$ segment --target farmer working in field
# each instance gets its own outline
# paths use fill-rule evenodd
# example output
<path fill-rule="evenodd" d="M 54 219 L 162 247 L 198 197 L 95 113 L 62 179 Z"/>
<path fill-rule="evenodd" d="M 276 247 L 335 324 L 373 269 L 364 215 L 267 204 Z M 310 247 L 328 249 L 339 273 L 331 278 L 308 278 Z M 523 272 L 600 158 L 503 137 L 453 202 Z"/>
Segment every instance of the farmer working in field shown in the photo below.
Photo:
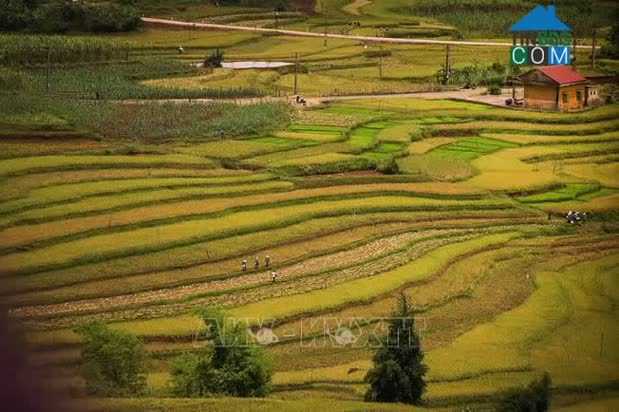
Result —
<path fill-rule="evenodd" d="M 255 261 L 254 269 L 257 270 L 259 269 L 259 257 L 257 257 L 256 256 Z"/>
<path fill-rule="evenodd" d="M 242 264 L 242 271 L 246 271 L 247 269 L 247 260 L 245 259 L 243 259 Z"/>
<path fill-rule="evenodd" d="M 265 265 L 266 267 L 270 267 L 270 263 L 271 259 L 269 255 L 268 254 L 265 258 Z"/>
<path fill-rule="evenodd" d="M 271 272 L 272 282 L 275 282 L 277 277 L 277 275 L 276 271 L 272 270 L 274 271 Z"/>

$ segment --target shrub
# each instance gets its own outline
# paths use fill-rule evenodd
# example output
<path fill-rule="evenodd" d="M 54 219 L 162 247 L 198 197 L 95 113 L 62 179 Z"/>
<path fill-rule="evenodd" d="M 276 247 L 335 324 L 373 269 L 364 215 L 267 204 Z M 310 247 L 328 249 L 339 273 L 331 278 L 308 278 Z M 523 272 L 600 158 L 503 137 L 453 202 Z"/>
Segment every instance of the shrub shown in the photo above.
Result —
<path fill-rule="evenodd" d="M 107 396 L 131 396 L 141 394 L 145 387 L 145 352 L 143 343 L 136 337 L 126 332 L 109 329 L 105 324 L 94 322 L 79 326 L 74 331 L 83 338 L 81 353 L 81 372 L 86 381 L 87 391 L 92 394 Z"/>
<path fill-rule="evenodd" d="M 387 174 L 396 174 L 399 172 L 399 168 L 395 160 L 395 159 L 392 158 L 388 161 L 379 163 L 376 170 L 382 173 Z"/>
<path fill-rule="evenodd" d="M 608 104 L 612 104 L 618 102 L 619 102 L 619 87 L 615 84 L 606 84 L 608 85 L 603 85 L 600 89 L 599 93 L 601 98 L 601 101 Z"/>
<path fill-rule="evenodd" d="M 388 57 L 392 55 L 392 53 L 390 50 L 386 50 L 382 49 L 384 50 L 372 50 L 364 51 L 364 56 L 368 58 Z"/>
<path fill-rule="evenodd" d="M 440 69 L 436 75 L 438 82 L 443 84 L 448 83 L 461 85 L 466 88 L 474 88 L 480 86 L 489 86 L 493 85 L 500 86 L 518 74 L 519 70 L 517 66 L 510 66 L 496 62 L 488 66 L 482 66 L 476 62 L 471 65 L 458 69 L 452 68 L 448 80 L 446 76 L 445 68 Z"/>
<path fill-rule="evenodd" d="M 619 23 L 616 23 L 612 28 L 609 33 L 607 37 L 608 43 L 601 47 L 599 52 L 600 56 L 605 57 L 616 59 L 619 58 Z"/>
<path fill-rule="evenodd" d="M 208 328 L 212 343 L 201 354 L 183 354 L 177 358 L 172 368 L 172 390 L 175 395 L 183 397 L 192 397 L 216 394 L 245 397 L 265 396 L 269 393 L 272 374 L 272 369 L 259 348 L 248 343 L 246 329 L 239 323 L 234 323 L 221 312 L 205 311 L 201 315 Z"/>
<path fill-rule="evenodd" d="M 206 57 L 203 63 L 204 67 L 217 68 L 223 67 L 222 66 L 222 64 L 224 56 L 224 51 L 218 48 L 216 48 L 216 49 L 212 51 L 210 55 Z"/>
<path fill-rule="evenodd" d="M 502 89 L 499 85 L 493 84 L 494 85 L 490 85 L 487 89 L 487 93 L 491 95 L 499 95 L 502 93 Z"/>
<path fill-rule="evenodd" d="M 9 69 L 0 67 L 0 90 L 6 90 L 4 91 L 13 90 L 19 90 L 23 88 L 24 81 L 24 77 L 22 73 Z"/>
<path fill-rule="evenodd" d="M 549 409 L 550 399 L 550 393 L 551 379 L 547 372 L 542 378 L 531 383 L 526 387 L 512 390 L 506 393 L 499 403 L 496 411 L 503 412 L 544 412 Z"/>

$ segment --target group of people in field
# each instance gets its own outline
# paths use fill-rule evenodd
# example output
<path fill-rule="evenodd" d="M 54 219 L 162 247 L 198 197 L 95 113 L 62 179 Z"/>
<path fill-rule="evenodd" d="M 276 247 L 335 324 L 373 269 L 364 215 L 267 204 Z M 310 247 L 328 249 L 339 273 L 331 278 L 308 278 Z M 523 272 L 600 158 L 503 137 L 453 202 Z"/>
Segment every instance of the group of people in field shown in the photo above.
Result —
<path fill-rule="evenodd" d="M 587 212 L 580 213 L 579 211 L 571 211 L 571 210 L 565 215 L 567 223 L 572 224 L 576 224 L 586 222 L 589 216 L 588 216 Z"/>
<path fill-rule="evenodd" d="M 264 264 L 266 268 L 272 268 L 271 265 L 271 257 L 268 255 L 266 255 L 264 260 Z M 245 272 L 248 270 L 248 262 L 246 258 L 245 257 L 242 261 L 241 266 L 242 271 Z M 260 269 L 260 258 L 255 256 L 254 270 L 257 271 Z M 275 282 L 278 276 L 277 272 L 273 269 L 271 271 L 271 282 Z"/>

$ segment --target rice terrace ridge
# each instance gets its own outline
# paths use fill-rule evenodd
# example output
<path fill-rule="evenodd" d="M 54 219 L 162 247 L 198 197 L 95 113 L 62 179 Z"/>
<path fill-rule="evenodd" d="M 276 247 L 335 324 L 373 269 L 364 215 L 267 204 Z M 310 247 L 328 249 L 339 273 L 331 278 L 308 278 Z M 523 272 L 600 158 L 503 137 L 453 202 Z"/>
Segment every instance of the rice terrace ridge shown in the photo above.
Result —
<path fill-rule="evenodd" d="M 0 0 L 0 325 L 1 403 L 7 411 L 145 412 L 329 411 L 510 411 L 602 412 L 619 410 L 619 30 L 616 1 L 452 0 Z"/>

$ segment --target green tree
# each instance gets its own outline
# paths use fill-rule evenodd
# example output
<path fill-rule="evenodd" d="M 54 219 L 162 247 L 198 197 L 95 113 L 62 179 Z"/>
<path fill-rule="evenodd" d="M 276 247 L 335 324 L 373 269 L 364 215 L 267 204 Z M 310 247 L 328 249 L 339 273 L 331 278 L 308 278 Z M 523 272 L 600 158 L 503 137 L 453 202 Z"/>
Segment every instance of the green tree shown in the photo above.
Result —
<path fill-rule="evenodd" d="M 175 395 L 185 397 L 198 397 L 215 394 L 245 397 L 260 397 L 268 394 L 272 375 L 272 369 L 270 364 L 265 358 L 261 349 L 247 341 L 247 332 L 243 326 L 224 316 L 223 312 L 205 312 L 201 315 L 209 331 L 210 343 L 203 351 L 197 354 L 184 354 L 178 357 L 174 363 L 171 372 L 172 390 Z"/>
<path fill-rule="evenodd" d="M 145 378 L 146 360 L 144 346 L 142 341 L 126 332 L 114 330 L 99 322 L 93 322 L 78 326 L 74 331 L 82 337 L 81 360 L 81 373 L 86 381 L 87 391 L 92 394 L 107 396 L 133 396 L 142 393 L 145 387 Z"/>
<path fill-rule="evenodd" d="M 547 372 L 543 377 L 532 382 L 524 388 L 518 388 L 507 392 L 500 401 L 498 406 L 497 411 L 502 412 L 544 412 L 549 410 L 550 400 L 550 395 L 551 379 Z"/>
<path fill-rule="evenodd" d="M 365 396 L 366 401 L 389 402 L 397 402 L 413 404 L 419 404 L 426 387 L 424 376 L 428 370 L 423 361 L 423 353 L 420 346 L 420 339 L 415 329 L 414 311 L 409 297 L 402 293 L 399 297 L 394 311 L 388 325 L 388 334 L 382 338 L 380 344 L 375 353 L 373 359 L 374 366 L 365 377 L 365 381 L 371 385 Z"/>
<path fill-rule="evenodd" d="M 206 67 L 217 68 L 222 67 L 222 63 L 224 58 L 224 51 L 218 48 L 216 48 L 216 49 L 212 51 L 210 55 L 206 57 L 203 63 L 204 67 Z"/>
<path fill-rule="evenodd" d="M 619 23 L 615 23 L 612 27 L 608 34 L 607 39 L 608 43 L 602 46 L 599 53 L 603 57 L 607 57 L 615 59 L 619 58 Z"/>

